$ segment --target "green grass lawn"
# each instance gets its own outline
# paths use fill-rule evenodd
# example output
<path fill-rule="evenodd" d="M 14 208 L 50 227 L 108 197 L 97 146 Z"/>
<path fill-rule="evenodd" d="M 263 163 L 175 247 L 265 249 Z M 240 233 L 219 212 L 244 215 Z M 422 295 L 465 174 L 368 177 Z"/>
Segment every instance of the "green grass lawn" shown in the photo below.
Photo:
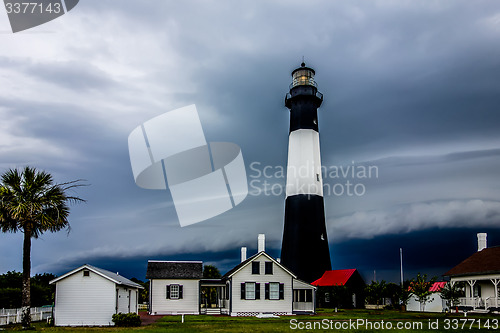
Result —
<path fill-rule="evenodd" d="M 461 314 L 454 314 L 402 312 L 394 310 L 342 310 L 336 313 L 329 309 L 319 309 L 318 314 L 313 316 L 284 316 L 272 319 L 260 319 L 253 317 L 238 317 L 194 315 L 185 316 L 185 322 L 181 324 L 181 316 L 165 316 L 155 324 L 134 328 L 98 327 L 81 328 L 49 327 L 43 323 L 35 323 L 36 331 L 53 332 L 113 332 L 117 333 L 134 331 L 147 332 L 239 332 L 247 333 L 266 332 L 289 332 L 293 331 L 316 332 L 375 332 L 390 331 L 413 332 L 496 332 L 500 330 L 500 315 L 470 315 L 466 318 Z M 398 329 L 396 325 L 406 325 L 409 329 Z M 438 324 L 437 329 L 429 328 L 430 323 L 434 325 Z M 10 330 L 20 330 L 19 326 L 10 328 Z M 357 322 L 361 325 L 356 328 Z M 489 322 L 489 328 L 485 327 Z"/>

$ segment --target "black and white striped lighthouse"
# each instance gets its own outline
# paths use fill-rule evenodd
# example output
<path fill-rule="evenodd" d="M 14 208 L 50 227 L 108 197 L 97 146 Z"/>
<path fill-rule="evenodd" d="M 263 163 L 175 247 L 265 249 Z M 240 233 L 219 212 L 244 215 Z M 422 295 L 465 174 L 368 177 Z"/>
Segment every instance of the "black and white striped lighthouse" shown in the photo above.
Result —
<path fill-rule="evenodd" d="M 325 220 L 318 123 L 317 110 L 323 100 L 323 96 L 318 90 L 314 79 L 315 71 L 303 64 L 292 72 L 293 81 L 285 98 L 285 106 L 290 109 L 290 125 L 285 208 L 285 216 L 281 255 L 281 262 L 301 279 L 308 282 L 312 282 L 321 277 L 326 270 L 331 270 L 331 265 Z"/>

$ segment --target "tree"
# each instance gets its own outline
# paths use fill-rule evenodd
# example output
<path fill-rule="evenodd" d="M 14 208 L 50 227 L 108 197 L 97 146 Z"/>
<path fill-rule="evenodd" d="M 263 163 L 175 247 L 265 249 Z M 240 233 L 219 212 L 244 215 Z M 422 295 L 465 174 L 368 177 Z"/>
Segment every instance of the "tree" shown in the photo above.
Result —
<path fill-rule="evenodd" d="M 463 282 L 449 282 L 441 289 L 440 293 L 442 298 L 446 300 L 451 311 L 452 306 L 453 307 L 457 306 L 461 303 L 460 302 L 459 298 L 464 296 L 464 286 Z"/>
<path fill-rule="evenodd" d="M 203 274 L 203 278 L 206 279 L 217 279 L 221 278 L 221 274 L 219 270 L 216 266 L 212 265 L 204 265 Z"/>
<path fill-rule="evenodd" d="M 402 309 L 405 310 L 406 308 L 406 306 L 412 295 L 411 286 L 410 288 L 411 281 L 407 280 L 405 280 L 400 290 L 398 295 L 400 304 L 402 305 Z"/>
<path fill-rule="evenodd" d="M 410 288 L 412 293 L 416 296 L 416 300 L 420 303 L 420 310 L 425 312 L 425 303 L 432 301 L 431 294 L 433 293 L 429 290 L 437 278 L 433 277 L 427 282 L 427 274 L 423 274 L 418 273 L 416 279 L 412 279 L 410 283 Z"/>
<path fill-rule="evenodd" d="M 217 301 L 218 297 L 217 293 L 218 289 L 215 287 L 204 287 L 202 291 L 202 296 L 206 305 L 209 304 L 215 304 Z M 204 265 L 203 272 L 203 278 L 206 279 L 219 279 L 221 278 L 221 274 L 219 270 L 216 266 L 212 265 Z"/>
<path fill-rule="evenodd" d="M 134 277 L 130 279 L 131 281 L 136 283 L 142 286 L 144 288 L 139 290 L 139 298 L 138 302 L 142 304 L 146 302 L 149 302 L 149 280 L 145 282 L 142 281 Z"/>
<path fill-rule="evenodd" d="M 380 305 L 385 294 L 386 290 L 386 283 L 383 279 L 381 282 L 373 281 L 372 280 L 371 284 L 366 286 L 365 289 L 366 296 L 366 300 L 368 304 L 373 304 Z"/>
<path fill-rule="evenodd" d="M 70 227 L 68 219 L 69 211 L 68 203 L 85 201 L 79 197 L 68 195 L 68 191 L 82 185 L 79 180 L 58 184 L 54 182 L 51 174 L 27 166 L 20 171 L 16 169 L 10 169 L 0 176 L 0 228 L 2 232 L 20 232 L 24 233 L 23 251 L 22 296 L 22 328 L 29 328 L 31 324 L 30 308 L 31 304 L 30 284 L 31 262 L 31 238 L 37 238 L 46 231 L 56 232 Z"/>

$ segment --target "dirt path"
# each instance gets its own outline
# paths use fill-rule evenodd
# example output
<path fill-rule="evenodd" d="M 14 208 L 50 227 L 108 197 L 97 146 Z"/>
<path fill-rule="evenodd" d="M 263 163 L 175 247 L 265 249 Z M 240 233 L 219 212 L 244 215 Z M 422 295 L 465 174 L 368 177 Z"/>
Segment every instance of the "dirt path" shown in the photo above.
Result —
<path fill-rule="evenodd" d="M 164 316 L 162 315 L 149 315 L 148 312 L 144 311 L 139 312 L 139 313 L 142 323 L 143 326 L 152 324 L 156 322 L 158 320 Z"/>

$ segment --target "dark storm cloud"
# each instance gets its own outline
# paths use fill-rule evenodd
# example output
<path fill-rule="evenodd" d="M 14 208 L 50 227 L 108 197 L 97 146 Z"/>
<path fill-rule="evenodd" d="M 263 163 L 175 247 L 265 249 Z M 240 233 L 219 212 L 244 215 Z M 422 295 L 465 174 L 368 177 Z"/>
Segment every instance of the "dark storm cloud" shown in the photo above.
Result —
<path fill-rule="evenodd" d="M 408 254 L 423 245 L 412 239 L 430 237 L 430 230 L 450 231 L 450 242 L 457 228 L 474 237 L 474 226 L 488 227 L 494 233 L 499 222 L 499 118 L 500 97 L 500 7 L 496 1 L 443 1 L 425 2 L 403 1 L 314 1 L 307 5 L 297 1 L 186 1 L 180 2 L 136 1 L 82 3 L 71 14 L 54 22 L 58 34 L 41 37 L 25 35 L 10 40 L 4 35 L 0 52 L 0 154 L 2 168 L 32 162 L 67 178 L 85 178 L 92 184 L 82 193 L 89 202 L 72 210 L 73 231 L 70 236 L 48 235 L 35 243 L 34 270 L 63 272 L 86 262 L 139 277 L 147 259 L 199 259 L 218 264 L 222 271 L 237 263 L 239 246 L 254 244 L 257 233 L 266 232 L 272 256 L 279 256 L 283 218 L 283 194 L 250 196 L 237 208 L 201 224 L 180 229 L 169 191 L 149 191 L 138 188 L 133 181 L 127 149 L 127 134 L 145 121 L 172 109 L 195 103 L 208 141 L 229 141 L 240 145 L 250 178 L 252 162 L 265 166 L 280 167 L 286 166 L 289 112 L 283 105 L 293 69 L 305 58 L 306 63 L 316 69 L 319 89 L 326 96 L 319 113 L 323 165 L 377 165 L 379 177 L 355 180 L 366 185 L 366 194 L 360 197 L 325 195 L 325 201 L 334 267 L 358 266 L 366 272 L 376 268 L 368 265 L 377 262 L 382 270 L 394 270 L 385 258 L 395 251 L 381 245 L 406 241 Z M 408 264 L 438 270 L 453 259 L 445 256 L 431 264 L 419 261 L 410 255 Z M 0 264 L 0 271 L 20 267 L 19 254 Z M 20 244 L 16 236 L 2 235 L 2 249 Z M 273 175 L 267 188 L 283 189 L 284 177 Z M 346 179 L 325 179 L 327 185 Z M 341 244 L 351 251 L 338 251 Z"/>

